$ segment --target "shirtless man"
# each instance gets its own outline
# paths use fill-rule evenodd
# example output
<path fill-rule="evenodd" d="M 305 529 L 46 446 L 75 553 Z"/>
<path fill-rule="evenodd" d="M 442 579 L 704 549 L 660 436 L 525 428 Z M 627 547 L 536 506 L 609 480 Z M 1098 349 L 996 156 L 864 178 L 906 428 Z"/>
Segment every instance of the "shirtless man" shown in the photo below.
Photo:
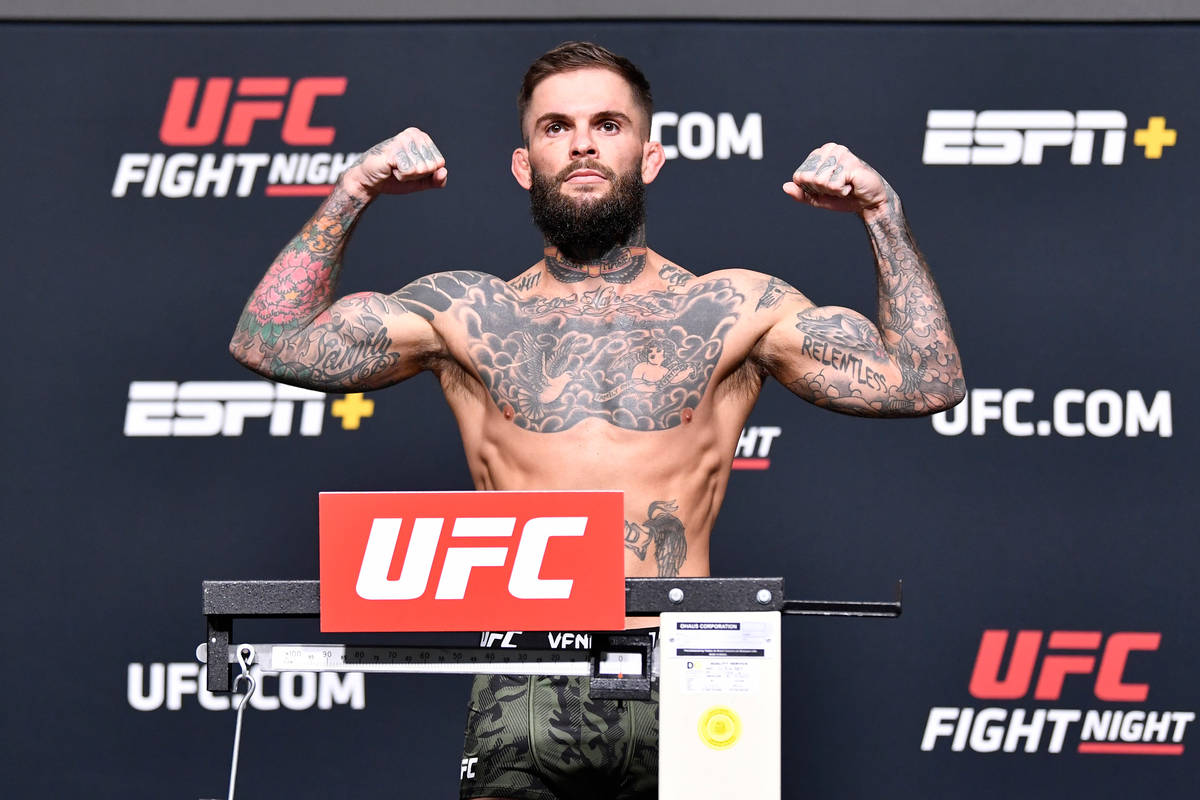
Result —
<path fill-rule="evenodd" d="M 512 153 L 512 175 L 530 194 L 534 220 L 546 239 L 543 258 L 509 281 L 483 271 L 453 271 L 424 276 L 393 292 L 334 296 L 346 243 L 362 211 L 381 194 L 406 194 L 447 185 L 446 160 L 426 133 L 411 127 L 372 148 L 341 176 L 328 199 L 274 262 L 246 305 L 229 348 L 239 362 L 274 380 L 332 392 L 356 392 L 395 384 L 425 369 L 435 373 L 456 419 L 477 490 L 623 490 L 627 576 L 708 576 L 709 537 L 724 495 L 739 434 L 768 375 L 802 398 L 834 411 L 865 416 L 916 416 L 946 410 L 965 395 L 959 357 L 941 299 L 907 226 L 898 196 L 879 174 L 839 144 L 825 144 L 807 157 L 782 190 L 805 205 L 857 214 L 863 219 L 877 263 L 877 322 L 845 307 L 817 306 L 782 280 L 750 270 L 730 269 L 695 275 L 646 247 L 642 192 L 665 164 L 663 146 L 649 140 L 652 109 L 649 84 L 632 63 L 592 44 L 567 43 L 537 59 L 526 74 L 518 104 L 524 145 Z M 475 779 L 463 781 L 463 797 L 531 798 L 655 796 L 654 707 L 590 702 L 579 680 L 481 678 L 476 683 L 466 743 Z M 646 381 L 645 354 L 669 348 L 685 368 L 657 382 Z"/>

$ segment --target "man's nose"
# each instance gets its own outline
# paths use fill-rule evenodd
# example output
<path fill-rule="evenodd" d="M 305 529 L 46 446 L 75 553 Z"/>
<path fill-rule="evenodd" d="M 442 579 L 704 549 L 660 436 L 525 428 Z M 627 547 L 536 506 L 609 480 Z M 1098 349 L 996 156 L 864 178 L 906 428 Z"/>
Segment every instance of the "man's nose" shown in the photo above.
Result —
<path fill-rule="evenodd" d="M 595 157 L 597 154 L 595 143 L 589 126 L 577 126 L 574 130 L 571 141 L 571 155 L 572 159 L 587 156 Z"/>

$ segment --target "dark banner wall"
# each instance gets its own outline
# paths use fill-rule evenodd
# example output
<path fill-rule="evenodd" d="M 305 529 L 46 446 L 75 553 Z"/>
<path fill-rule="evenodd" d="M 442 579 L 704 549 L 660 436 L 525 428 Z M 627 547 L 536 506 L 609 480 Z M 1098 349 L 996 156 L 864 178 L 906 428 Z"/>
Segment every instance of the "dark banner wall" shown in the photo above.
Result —
<path fill-rule="evenodd" d="M 7 795 L 205 799 L 225 795 L 234 718 L 226 698 L 207 696 L 193 650 L 203 637 L 199 583 L 208 578 L 316 578 L 318 491 L 470 489 L 455 425 L 429 375 L 359 398 L 301 393 L 261 381 L 230 360 L 224 348 L 248 291 L 320 201 L 315 194 L 353 154 L 411 124 L 428 131 L 448 158 L 451 181 L 445 191 L 382 199 L 365 216 L 350 247 L 342 290 L 397 289 L 419 275 L 456 266 L 513 276 L 540 256 L 524 193 L 509 175 L 518 80 L 531 58 L 566 38 L 593 38 L 635 59 L 655 84 L 657 133 L 675 156 L 649 191 L 649 244 L 694 272 L 739 265 L 781 276 L 819 303 L 873 309 L 871 250 L 857 220 L 794 204 L 778 188 L 811 149 L 829 140 L 849 145 L 895 185 L 944 294 L 967 367 L 969 399 L 943 418 L 875 422 L 825 413 L 770 385 L 751 418 L 712 545 L 715 575 L 785 575 L 791 596 L 885 600 L 903 577 L 906 609 L 900 621 L 785 619 L 784 780 L 786 798 L 1192 797 L 1200 777 L 1193 744 L 1200 654 L 1196 540 L 1194 298 L 1196 193 L 1200 28 L 1189 26 L 535 23 L 316 25 L 0 25 L 7 66 L 3 83 L 8 367 L 3 595 L 13 650 L 5 660 Z M 270 678 L 245 721 L 239 789 L 244 797 L 450 796 L 457 790 L 467 677 L 325 676 Z M 235 630 L 237 640 L 315 640 L 315 624 L 262 622 Z M 211 118 L 191 106 L 188 87 L 215 98 Z"/>

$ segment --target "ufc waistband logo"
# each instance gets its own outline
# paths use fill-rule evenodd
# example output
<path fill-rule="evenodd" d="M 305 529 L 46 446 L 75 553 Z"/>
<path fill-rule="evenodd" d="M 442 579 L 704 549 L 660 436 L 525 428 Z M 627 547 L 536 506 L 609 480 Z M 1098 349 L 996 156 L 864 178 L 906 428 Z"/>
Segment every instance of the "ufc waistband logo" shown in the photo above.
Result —
<path fill-rule="evenodd" d="M 1000 679 L 1000 670 L 1009 636 L 1006 630 L 986 630 L 982 637 L 969 688 L 973 697 L 985 699 L 1015 699 L 1024 697 L 1029 690 L 1040 657 L 1041 667 L 1034 693 L 1037 700 L 1059 700 L 1066 676 L 1070 674 L 1085 675 L 1096 674 L 1094 692 L 1098 699 L 1111 702 L 1144 702 L 1148 696 L 1149 684 L 1124 683 L 1124 675 L 1131 652 L 1157 650 L 1161 641 L 1161 632 L 1122 632 L 1110 634 L 1102 650 L 1103 634 L 1096 631 L 1052 631 L 1048 638 L 1047 650 L 1072 652 L 1041 653 L 1042 631 L 1030 630 L 1017 632 L 1004 679 Z M 1095 653 L 1101 653 L 1098 667 Z"/>
<path fill-rule="evenodd" d="M 445 523 L 445 518 L 418 518 L 413 521 L 413 531 L 405 554 L 399 578 L 392 580 L 388 577 L 403 521 L 397 518 L 375 519 L 371 529 L 356 587 L 359 597 L 370 600 L 411 600 L 425 596 Z M 539 517 L 531 519 L 523 526 L 508 580 L 508 592 L 518 599 L 568 599 L 574 583 L 573 579 L 543 579 L 539 575 L 548 542 L 553 537 L 582 537 L 587 524 L 587 517 Z M 508 545 L 460 544 L 450 546 L 446 551 L 434 598 L 438 600 L 464 599 L 473 568 L 505 567 L 511 549 Z M 454 520 L 451 538 L 482 538 L 509 539 L 514 535 L 515 517 L 462 517 Z"/>
<path fill-rule="evenodd" d="M 167 146 L 208 146 L 217 142 L 228 108 L 228 120 L 225 124 L 223 142 L 227 147 L 248 145 L 256 121 L 283 119 L 281 137 L 284 143 L 294 146 L 315 146 L 332 144 L 336 132 L 334 127 L 313 127 L 311 123 L 317 97 L 343 95 L 347 85 L 346 77 L 304 77 L 294 83 L 283 77 L 244 77 L 237 80 L 236 101 L 229 103 L 235 80 L 228 77 L 207 78 L 196 109 L 201 80 L 193 77 L 179 77 L 173 81 L 160 129 L 160 140 Z"/>

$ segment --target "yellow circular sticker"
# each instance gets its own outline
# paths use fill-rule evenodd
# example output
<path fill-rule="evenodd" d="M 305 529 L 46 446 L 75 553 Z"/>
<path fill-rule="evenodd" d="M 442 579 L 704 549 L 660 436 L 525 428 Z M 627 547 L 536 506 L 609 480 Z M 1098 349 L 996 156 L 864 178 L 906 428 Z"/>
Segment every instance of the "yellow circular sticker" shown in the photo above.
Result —
<path fill-rule="evenodd" d="M 741 735 L 741 725 L 740 718 L 732 709 L 722 706 L 717 706 L 704 711 L 699 720 L 698 729 L 701 740 L 709 747 L 715 749 L 725 749 L 733 745 Z"/>

